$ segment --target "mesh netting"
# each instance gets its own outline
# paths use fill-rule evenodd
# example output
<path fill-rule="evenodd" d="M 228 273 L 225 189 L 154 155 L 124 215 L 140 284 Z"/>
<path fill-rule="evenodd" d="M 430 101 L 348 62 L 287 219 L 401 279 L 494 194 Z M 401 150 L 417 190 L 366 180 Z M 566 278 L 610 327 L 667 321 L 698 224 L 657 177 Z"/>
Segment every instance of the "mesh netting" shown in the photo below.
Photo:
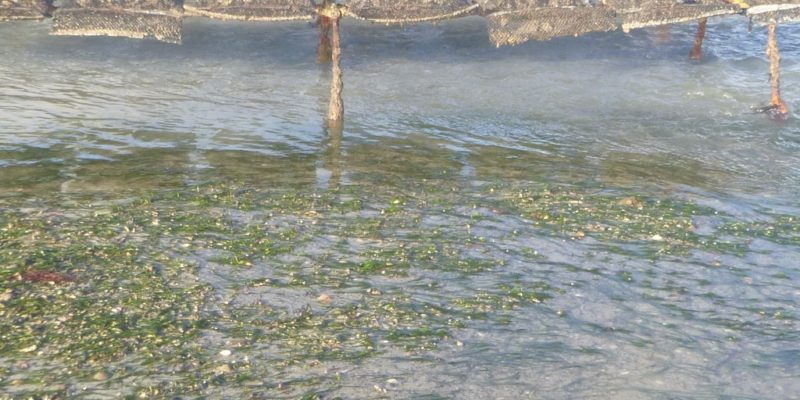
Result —
<path fill-rule="evenodd" d="M 408 1 L 386 0 L 351 0 L 346 2 L 348 14 L 354 17 L 382 23 L 407 23 L 440 20 L 464 15 L 478 9 L 478 5 L 469 0 L 426 0 Z"/>
<path fill-rule="evenodd" d="M 546 40 L 560 36 L 574 36 L 592 32 L 610 31 L 620 27 L 625 31 L 636 28 L 677 23 L 717 16 L 739 13 L 745 6 L 747 14 L 760 23 L 800 21 L 800 0 L 781 0 L 778 4 L 773 0 L 488 0 L 337 0 L 345 15 L 380 23 L 411 23 L 452 18 L 474 13 L 479 13 L 488 17 L 490 39 L 497 45 L 516 44 L 530 40 Z M 105 35 L 141 38 L 150 37 L 169 42 L 181 42 L 181 13 L 224 19 L 270 21 L 312 19 L 323 0 L 190 0 L 184 5 L 182 0 L 63 0 L 54 22 L 54 33 L 68 35 Z M 27 19 L 40 18 L 50 10 L 52 0 L 0 0 L 0 20 Z"/>
<path fill-rule="evenodd" d="M 182 1 L 164 0 L 62 0 L 60 7 L 69 9 L 74 8 L 109 9 L 121 9 L 159 11 L 171 11 L 180 10 Z"/>
<path fill-rule="evenodd" d="M 747 3 L 751 6 L 747 10 L 747 15 L 751 17 L 754 22 L 761 24 L 791 22 L 800 21 L 800 0 L 784 0 L 779 3 L 767 0 L 754 0 Z"/>
<path fill-rule="evenodd" d="M 591 32 L 598 32 L 615 30 L 617 26 L 614 12 L 605 8 L 595 7 L 583 7 L 579 8 L 545 8 L 521 11 L 513 11 L 495 13 L 488 16 L 490 40 L 497 46 L 518 44 L 530 40 L 547 40 L 561 36 L 575 36 Z"/>
<path fill-rule="evenodd" d="M 165 42 L 180 43 L 181 39 L 181 6 L 179 0 L 67 0 L 62 3 L 62 7 L 55 13 L 53 25 L 53 34 L 60 35 L 103 36 L 118 36 L 136 38 L 154 38 Z"/>
<path fill-rule="evenodd" d="M 626 31 L 637 28 L 678 23 L 716 16 L 735 14 L 741 11 L 740 6 L 722 1 L 701 1 L 690 4 L 680 4 L 673 1 L 657 0 L 634 1 L 630 0 L 608 0 L 605 4 L 616 10 L 621 22 L 622 29 Z"/>
<path fill-rule="evenodd" d="M 43 18 L 49 10 L 51 3 L 41 0 L 0 0 L 0 21 L 20 20 L 39 19 Z"/>
<path fill-rule="evenodd" d="M 625 31 L 636 28 L 677 23 L 715 16 L 734 14 L 741 11 L 740 6 L 721 0 L 694 0 L 685 2 L 672 0 L 478 0 L 483 14 L 488 14 L 490 39 L 497 45 L 515 44 L 530 40 L 545 40 L 560 36 L 574 36 L 592 32 L 610 31 L 620 27 Z"/>
<path fill-rule="evenodd" d="M 780 9 L 800 6 L 800 0 L 782 0 L 778 1 L 772 0 L 749 0 L 745 2 L 752 8 L 755 9 L 760 6 L 767 6 Z"/>
<path fill-rule="evenodd" d="M 274 21 L 306 19 L 312 18 L 315 12 L 315 3 L 311 0 L 196 0 L 186 2 L 184 7 L 188 15 L 196 15 L 219 19 L 268 21 Z"/>
<path fill-rule="evenodd" d="M 534 9 L 547 8 L 580 7 L 584 7 L 597 5 L 597 1 L 575 0 L 476 0 L 484 14 L 488 14 L 500 11 L 521 11 Z"/>
<path fill-rule="evenodd" d="M 760 24 L 780 23 L 789 22 L 795 22 L 800 21 L 800 8 L 795 8 L 770 11 L 764 11 L 756 13 L 748 13 L 754 22 Z"/>

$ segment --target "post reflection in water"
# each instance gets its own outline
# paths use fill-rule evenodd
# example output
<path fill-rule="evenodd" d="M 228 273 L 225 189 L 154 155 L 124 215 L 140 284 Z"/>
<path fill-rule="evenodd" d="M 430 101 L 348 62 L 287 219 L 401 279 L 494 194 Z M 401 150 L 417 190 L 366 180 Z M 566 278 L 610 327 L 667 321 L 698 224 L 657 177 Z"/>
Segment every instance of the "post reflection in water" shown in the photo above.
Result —
<path fill-rule="evenodd" d="M 340 187 L 344 168 L 342 157 L 342 150 L 343 124 L 327 124 L 325 131 L 326 134 L 320 150 L 320 164 L 323 169 L 322 173 L 328 175 L 327 182 L 320 182 L 320 186 L 337 189 Z"/>

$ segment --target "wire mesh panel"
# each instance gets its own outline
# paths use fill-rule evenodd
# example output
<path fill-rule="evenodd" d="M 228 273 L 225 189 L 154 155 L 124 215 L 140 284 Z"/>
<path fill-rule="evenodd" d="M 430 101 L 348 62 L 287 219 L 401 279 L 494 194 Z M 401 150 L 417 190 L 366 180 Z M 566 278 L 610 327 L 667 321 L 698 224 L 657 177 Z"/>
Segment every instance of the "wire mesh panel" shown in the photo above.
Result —
<path fill-rule="evenodd" d="M 0 0 L 0 21 L 22 20 L 41 19 L 50 11 L 52 5 L 49 1 L 37 0 Z"/>
<path fill-rule="evenodd" d="M 184 4 L 187 15 L 205 16 L 210 18 L 234 20 L 271 21 L 296 20 L 302 20 L 311 19 L 315 13 L 315 3 L 311 0 L 194 0 L 188 1 Z"/>
<path fill-rule="evenodd" d="M 530 40 L 547 40 L 561 36 L 576 36 L 591 32 L 601 32 L 613 30 L 618 27 L 614 11 L 595 2 L 583 0 L 477 0 L 483 14 L 487 16 L 490 40 L 497 46 L 518 44 Z"/>
<path fill-rule="evenodd" d="M 518 11 L 543 8 L 566 8 L 571 7 L 575 8 L 582 7 L 587 7 L 600 5 L 598 0 L 475 0 L 484 14 L 489 14 L 501 11 Z"/>
<path fill-rule="evenodd" d="M 180 43 L 181 39 L 181 14 L 182 8 L 178 0 L 66 0 L 55 14 L 53 25 L 53 34 L 60 35 L 105 36 L 118 36 L 136 38 L 154 38 L 165 42 Z"/>
<path fill-rule="evenodd" d="M 531 40 L 546 40 L 561 36 L 576 36 L 591 32 L 603 32 L 621 28 L 626 31 L 637 28 L 677 23 L 745 12 L 756 22 L 761 23 L 799 21 L 800 17 L 800 0 L 495 0 L 336 0 L 336 8 L 344 15 L 379 23 L 410 23 L 440 20 L 474 14 L 487 16 L 490 40 L 497 45 L 512 45 Z M 203 16 L 212 18 L 262 21 L 307 20 L 324 14 L 323 5 L 333 5 L 332 0 L 220 0 L 188 0 L 184 5 L 183 0 L 64 0 L 55 16 L 53 32 L 60 35 L 103 35 L 139 38 L 151 37 L 159 40 L 176 43 L 181 41 L 181 15 Z M 0 20 L 29 19 L 40 18 L 52 9 L 52 0 L 0 0 Z"/>
<path fill-rule="evenodd" d="M 746 13 L 755 22 L 761 24 L 791 22 L 800 21 L 800 0 L 785 0 L 778 2 L 766 0 L 756 0 L 748 2 L 749 8 L 747 8 Z"/>
<path fill-rule="evenodd" d="M 547 40 L 562 36 L 576 36 L 591 32 L 598 32 L 609 31 L 617 29 L 614 11 L 605 8 L 588 6 L 588 7 L 552 8 L 539 8 L 521 11 L 504 11 L 492 14 L 487 17 L 489 22 L 488 26 L 490 40 L 497 46 L 518 44 L 530 40 Z"/>
<path fill-rule="evenodd" d="M 716 16 L 735 14 L 741 11 L 740 6 L 723 0 L 702 0 L 698 1 L 692 0 L 683 1 L 665 0 L 605 0 L 604 4 L 616 11 L 621 22 L 621 26 L 624 31 L 637 28 L 678 23 Z"/>
<path fill-rule="evenodd" d="M 465 15 L 477 10 L 478 5 L 469 0 L 351 0 L 346 2 L 348 14 L 356 18 L 382 23 L 409 23 L 441 20 Z"/>

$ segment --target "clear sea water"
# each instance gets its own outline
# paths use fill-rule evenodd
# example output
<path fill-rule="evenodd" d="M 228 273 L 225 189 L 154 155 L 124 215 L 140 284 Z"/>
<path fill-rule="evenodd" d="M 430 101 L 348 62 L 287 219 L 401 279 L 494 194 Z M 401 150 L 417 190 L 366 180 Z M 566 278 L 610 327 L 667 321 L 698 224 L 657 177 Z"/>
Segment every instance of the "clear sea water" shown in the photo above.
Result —
<path fill-rule="evenodd" d="M 265 219 L 270 226 L 299 231 L 296 247 L 279 256 L 254 259 L 247 268 L 229 265 L 200 244 L 187 243 L 186 261 L 197 267 L 186 274 L 212 288 L 202 308 L 209 324 L 196 339 L 211 364 L 221 361 L 220 351 L 231 348 L 235 366 L 249 366 L 247 379 L 215 379 L 185 397 L 238 398 L 294 398 L 315 393 L 324 398 L 407 398 L 800 399 L 800 231 L 800 116 L 778 123 L 752 111 L 769 100 L 764 27 L 749 31 L 745 18 L 714 20 L 709 26 L 701 63 L 687 60 L 695 29 L 693 24 L 576 37 L 498 48 L 489 43 L 484 20 L 469 18 L 432 25 L 390 27 L 343 21 L 345 125 L 341 134 L 326 131 L 323 122 L 329 87 L 330 67 L 316 63 L 316 30 L 305 22 L 253 24 L 186 20 L 182 46 L 122 39 L 48 36 L 49 22 L 0 24 L 0 211 L 4 213 L 80 213 L 102 204 L 217 185 L 267 196 L 287 192 L 360 201 L 359 211 L 338 214 L 319 208 L 310 216 Z M 266 304 L 283 316 L 309 312 L 329 324 L 334 308 L 360 304 L 367 314 L 382 298 L 404 303 L 422 328 L 435 325 L 433 339 L 418 340 L 409 327 L 403 342 L 392 324 L 377 317 L 368 327 L 343 330 L 340 336 L 361 333 L 373 339 L 374 349 L 360 357 L 325 359 L 312 355 L 291 366 L 272 364 L 295 344 L 243 342 L 229 325 L 253 303 Z M 64 397 L 107 398 L 138 394 L 140 382 L 179 379 L 127 360 L 130 354 L 103 361 L 112 378 L 103 383 L 64 372 L 58 358 L 14 352 L 0 355 L 0 398 L 53 389 Z M 693 234 L 739 246 L 732 252 L 691 242 L 684 251 L 659 253 L 652 243 L 672 241 L 650 218 L 643 229 L 617 238 L 594 232 L 592 226 L 623 226 L 654 204 L 686 204 L 705 210 L 689 217 Z M 790 109 L 800 111 L 800 27 L 780 26 L 783 95 Z M 360 266 L 366 272 L 343 282 L 324 280 L 278 287 L 249 285 L 253 280 L 338 271 L 330 263 Z M 247 224 L 274 212 L 261 204 L 246 212 L 222 205 L 213 209 L 236 223 Z M 416 252 L 399 256 L 399 248 L 424 245 L 463 260 L 492 267 L 461 270 L 451 256 L 422 257 Z M 538 211 L 589 213 L 580 224 L 535 224 Z M 547 288 L 547 299 L 508 304 L 508 287 Z M 18 368 L 20 360 L 37 359 L 49 375 L 45 384 L 25 382 L 32 369 Z M 370 258 L 393 258 L 404 271 L 370 274 Z M 467 299 L 486 299 L 482 315 L 462 315 Z M 630 216 L 603 211 L 621 204 L 645 204 Z M 166 238 L 142 245 L 165 251 L 177 243 Z M 355 224 L 378 224 L 369 235 L 356 234 Z M 547 205 L 549 193 L 564 194 L 559 203 Z M 779 219 L 783 227 L 770 234 L 768 226 Z M 657 216 L 667 219 L 681 209 L 675 208 Z M 211 368 L 216 377 L 230 372 Z"/>

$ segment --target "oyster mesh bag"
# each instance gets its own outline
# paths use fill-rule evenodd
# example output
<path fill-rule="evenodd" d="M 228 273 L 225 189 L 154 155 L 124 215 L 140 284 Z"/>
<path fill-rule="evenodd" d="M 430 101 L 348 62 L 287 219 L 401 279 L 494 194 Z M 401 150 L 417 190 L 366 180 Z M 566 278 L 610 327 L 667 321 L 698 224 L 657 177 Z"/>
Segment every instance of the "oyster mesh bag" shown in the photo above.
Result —
<path fill-rule="evenodd" d="M 53 4 L 48 0 L 0 0 L 0 21 L 27 20 L 32 20 L 41 19 L 48 14 Z"/>
<path fill-rule="evenodd" d="M 151 38 L 170 43 L 180 43 L 182 27 L 182 7 L 179 0 L 65 0 L 54 16 L 52 33 L 56 35 L 103 36 L 117 36 L 135 38 Z"/>
<path fill-rule="evenodd" d="M 269 21 L 304 20 L 313 18 L 315 11 L 315 3 L 311 0 L 194 0 L 185 2 L 184 7 L 187 15 L 201 16 L 219 19 L 236 20 Z"/>

